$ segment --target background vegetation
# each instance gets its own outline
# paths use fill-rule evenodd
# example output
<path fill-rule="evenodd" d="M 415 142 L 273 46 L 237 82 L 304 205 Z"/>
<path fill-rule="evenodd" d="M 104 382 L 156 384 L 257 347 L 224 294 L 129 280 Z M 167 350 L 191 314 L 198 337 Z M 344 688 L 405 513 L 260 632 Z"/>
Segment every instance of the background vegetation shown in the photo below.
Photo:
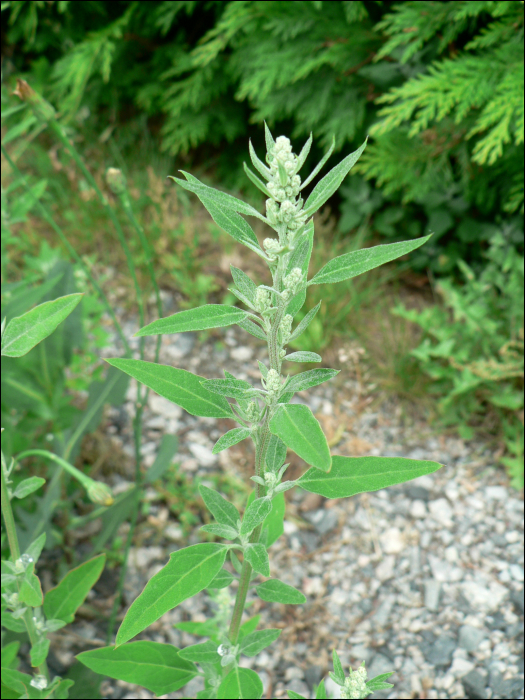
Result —
<path fill-rule="evenodd" d="M 98 351 L 123 333 L 105 311 L 115 307 L 122 318 L 141 307 L 152 321 L 160 306 L 155 288 L 174 293 L 179 309 L 210 302 L 237 303 L 227 289 L 230 279 L 227 263 L 237 251 L 192 198 L 166 184 L 166 176 L 182 168 L 263 206 L 262 198 L 243 173 L 248 138 L 264 154 L 263 119 L 276 135 L 289 134 L 297 151 L 311 131 L 315 142 L 304 170 L 309 170 L 335 139 L 335 149 L 326 170 L 370 136 L 367 149 L 343 187 L 318 218 L 311 271 L 335 255 L 364 246 L 434 234 L 430 242 L 401 263 L 323 291 L 323 308 L 301 339 L 309 348 L 328 351 L 345 342 L 364 348 L 375 384 L 404 402 L 405 411 L 423 412 L 437 429 L 485 439 L 507 469 L 514 487 L 523 488 L 523 2 L 277 2 L 267 1 L 75 2 L 2 2 L 2 317 L 13 318 L 40 302 L 77 291 L 86 292 L 83 301 L 55 333 L 21 359 L 2 358 L 2 446 L 7 458 L 29 448 L 48 449 L 95 477 L 102 469 L 120 469 L 99 428 L 105 405 L 121 406 L 128 386 L 99 362 Z M 46 551 L 58 544 L 68 560 L 59 562 L 61 574 L 80 559 L 72 532 L 101 516 L 104 523 L 90 554 L 107 549 L 111 565 L 125 564 L 136 518 L 147 513 L 139 470 L 135 489 L 104 510 L 93 504 L 75 479 L 57 469 L 42 496 L 33 494 L 15 509 L 22 549 L 43 531 L 47 536 Z M 202 517 L 196 486 L 170 467 L 178 445 L 168 438 L 148 474 L 151 479 L 167 473 L 163 497 L 186 530 Z M 44 119 L 13 93 L 17 78 L 23 78 L 55 108 L 54 116 Z M 132 216 L 104 182 L 107 167 L 119 167 L 127 177 Z M 48 473 L 49 465 L 34 456 L 24 459 L 19 476 Z M 220 483 L 237 500 L 246 496 L 238 484 Z M 128 520 L 132 525 L 124 544 L 119 526 Z"/>

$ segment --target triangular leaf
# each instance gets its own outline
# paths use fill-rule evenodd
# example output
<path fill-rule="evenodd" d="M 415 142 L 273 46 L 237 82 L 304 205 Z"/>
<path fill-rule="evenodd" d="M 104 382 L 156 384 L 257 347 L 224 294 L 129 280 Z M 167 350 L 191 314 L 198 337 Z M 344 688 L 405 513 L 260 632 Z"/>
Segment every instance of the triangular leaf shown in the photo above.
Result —
<path fill-rule="evenodd" d="M 271 420 L 269 426 L 272 433 L 279 436 L 285 444 L 309 464 L 318 469 L 326 472 L 330 471 L 331 461 L 330 451 L 324 433 L 309 407 L 299 404 L 280 405 Z"/>

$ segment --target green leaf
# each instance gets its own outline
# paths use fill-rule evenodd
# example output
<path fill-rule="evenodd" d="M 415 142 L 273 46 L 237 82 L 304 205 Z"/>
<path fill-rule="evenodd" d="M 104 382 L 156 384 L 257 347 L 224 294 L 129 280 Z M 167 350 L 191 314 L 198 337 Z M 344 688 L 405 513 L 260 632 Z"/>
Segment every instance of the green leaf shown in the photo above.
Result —
<path fill-rule="evenodd" d="M 333 649 L 333 661 L 334 673 L 330 673 L 330 677 L 334 680 L 334 682 L 341 686 L 344 684 L 345 678 L 344 670 L 342 664 L 338 655 L 336 649 Z"/>
<path fill-rule="evenodd" d="M 2 667 L 1 672 L 1 677 L 2 685 L 22 695 L 26 694 L 26 697 L 29 697 L 28 692 L 31 688 L 30 683 L 32 676 L 13 669 Z M 4 697 L 4 693 L 2 693 L 2 700 Z"/>
<path fill-rule="evenodd" d="M 250 277 L 240 269 L 230 265 L 231 273 L 235 284 L 238 289 L 250 302 L 254 302 L 257 287 Z"/>
<path fill-rule="evenodd" d="M 235 579 L 233 575 L 228 571 L 222 568 L 217 575 L 209 585 L 208 588 L 215 589 L 221 589 L 225 588 L 231 584 Z"/>
<path fill-rule="evenodd" d="M 177 691 L 198 674 L 195 665 L 179 657 L 179 650 L 174 645 L 147 641 L 137 641 L 121 646 L 110 646 L 80 653 L 76 657 L 80 662 L 95 672 L 116 679 L 141 686 L 158 696 Z"/>
<path fill-rule="evenodd" d="M 321 305 L 321 301 L 312 309 L 311 309 L 301 321 L 296 328 L 292 333 L 290 337 L 289 342 L 291 342 L 300 336 L 306 329 L 317 313 Z"/>
<path fill-rule="evenodd" d="M 283 534 L 284 530 L 283 524 L 286 505 L 284 495 L 283 493 L 278 493 L 272 500 L 272 507 L 271 511 L 263 522 L 263 532 L 267 530 L 267 539 L 265 543 L 266 547 L 268 548 Z M 247 507 L 255 500 L 255 491 L 252 491 L 248 498 Z"/>
<path fill-rule="evenodd" d="M 178 436 L 164 433 L 155 460 L 151 467 L 148 469 L 144 477 L 144 481 L 147 483 L 152 483 L 156 480 L 162 477 L 171 465 L 178 448 Z"/>
<path fill-rule="evenodd" d="M 256 586 L 256 592 L 261 599 L 267 602 L 274 602 L 286 604 L 301 604 L 306 602 L 306 597 L 299 591 L 292 586 L 284 583 L 277 579 L 270 579 Z"/>
<path fill-rule="evenodd" d="M 364 150 L 367 144 L 367 137 L 361 147 L 348 156 L 336 166 L 321 180 L 317 184 L 312 191 L 305 204 L 304 209 L 304 213 L 309 217 L 316 211 L 333 195 L 358 159 Z"/>
<path fill-rule="evenodd" d="M 254 390 L 253 388 L 247 381 L 236 379 L 231 379 L 211 379 L 201 381 L 201 385 L 207 390 L 215 394 L 237 399 L 245 398 L 246 392 Z"/>
<path fill-rule="evenodd" d="M 249 319 L 246 319 L 237 324 L 238 325 L 252 335 L 266 342 L 267 338 L 266 334 L 260 326 L 253 322 Z"/>
<path fill-rule="evenodd" d="M 250 436 L 250 430 L 243 428 L 235 428 L 229 431 L 220 437 L 212 449 L 212 453 L 216 454 L 240 442 Z"/>
<path fill-rule="evenodd" d="M 297 173 L 304 164 L 309 153 L 313 140 L 313 134 L 311 133 L 308 139 L 302 149 L 298 157 L 296 168 Z"/>
<path fill-rule="evenodd" d="M 266 465 L 269 471 L 276 473 L 285 462 L 287 451 L 287 447 L 283 441 L 278 436 L 273 434 L 270 438 L 266 456 Z"/>
<path fill-rule="evenodd" d="M 268 197 L 271 198 L 272 196 L 263 181 L 249 169 L 249 168 L 244 161 L 243 166 L 245 172 L 248 177 L 256 187 Z"/>
<path fill-rule="evenodd" d="M 296 392 L 305 390 L 329 380 L 338 374 L 339 370 L 324 368 L 305 371 L 292 377 L 285 387 L 286 392 L 291 391 Z"/>
<path fill-rule="evenodd" d="M 261 374 L 264 379 L 266 379 L 269 371 L 265 364 L 264 364 L 259 360 L 257 360 Z"/>
<path fill-rule="evenodd" d="M 261 615 L 257 614 L 248 620 L 240 626 L 239 633 L 239 643 L 246 636 L 254 631 L 257 627 L 260 621 Z"/>
<path fill-rule="evenodd" d="M 306 362 L 319 362 L 322 360 L 321 356 L 316 353 L 302 351 L 298 351 L 285 356 L 285 360 L 299 363 Z"/>
<path fill-rule="evenodd" d="M 93 586 L 99 578 L 103 570 L 106 558 L 105 554 L 101 554 L 69 571 L 56 587 L 46 593 L 44 601 L 44 612 L 47 619 L 59 619 L 68 623 L 73 621 L 75 612 L 84 601 Z"/>
<path fill-rule="evenodd" d="M 237 531 L 237 524 L 240 519 L 240 515 L 235 506 L 215 491 L 201 484 L 199 491 L 207 508 L 213 515 L 217 522 L 231 527 Z"/>
<path fill-rule="evenodd" d="M 31 543 L 26 549 L 25 553 L 32 558 L 35 563 L 37 562 L 44 547 L 46 540 L 46 534 L 44 531 L 41 535 L 33 541 Z"/>
<path fill-rule="evenodd" d="M 219 304 L 210 304 L 179 312 L 168 317 L 156 320 L 138 331 L 134 337 L 138 337 L 194 331 L 223 327 L 236 324 L 246 317 L 246 312 L 236 307 Z"/>
<path fill-rule="evenodd" d="M 190 646 L 178 652 L 180 658 L 196 663 L 215 663 L 221 660 L 217 652 L 217 647 L 211 640 L 206 642 Z"/>
<path fill-rule="evenodd" d="M 142 592 L 129 608 L 117 634 L 116 642 L 119 647 L 141 632 L 167 612 L 208 586 L 223 566 L 228 548 L 224 545 L 216 543 L 201 543 L 173 552 L 167 565 L 149 580 Z"/>
<path fill-rule="evenodd" d="M 18 484 L 16 488 L 13 493 L 13 498 L 23 498 L 33 492 L 39 489 L 46 481 L 46 480 L 40 477 L 29 477 Z"/>
<path fill-rule="evenodd" d="M 394 685 L 390 683 L 385 682 L 387 678 L 393 675 L 394 672 L 386 672 L 388 673 L 381 674 L 366 682 L 366 685 L 369 690 L 375 692 L 377 691 L 394 687 Z"/>
<path fill-rule="evenodd" d="M 3 646 L 1 650 L 2 660 L 2 667 L 7 668 L 12 668 L 16 669 L 19 663 L 19 661 L 17 657 L 20 646 L 20 641 L 13 641 Z"/>
<path fill-rule="evenodd" d="M 36 642 L 31 648 L 30 652 L 31 666 L 33 667 L 37 667 L 44 663 L 47 657 L 49 650 L 50 645 L 50 641 L 47 637 L 43 636 L 38 638 Z"/>
<path fill-rule="evenodd" d="M 324 679 L 323 678 L 317 687 L 315 696 L 316 700 L 326 700 L 327 697 L 325 683 Z"/>
<path fill-rule="evenodd" d="M 246 509 L 243 518 L 240 530 L 241 535 L 249 535 L 258 525 L 264 521 L 272 509 L 272 502 L 269 498 L 265 497 L 256 500 L 249 504 Z"/>
<path fill-rule="evenodd" d="M 401 483 L 438 470 L 443 465 L 430 461 L 425 461 L 396 457 L 356 457 L 334 456 L 332 460 L 332 468 L 329 474 L 323 474 L 316 470 L 310 469 L 297 480 L 297 485 L 310 492 L 330 498 L 348 497 L 360 493 L 378 490 L 396 484 Z"/>
<path fill-rule="evenodd" d="M 23 581 L 20 586 L 19 597 L 20 602 L 31 607 L 38 607 L 42 605 L 43 597 L 40 580 L 38 578 L 34 573 L 34 569 L 35 563 L 33 562 L 26 570 Z"/>
<path fill-rule="evenodd" d="M 249 657 L 257 656 L 256 655 L 271 644 L 280 636 L 282 630 L 278 629 L 267 629 L 253 632 L 244 637 L 240 644 L 239 652 Z"/>
<path fill-rule="evenodd" d="M 309 464 L 318 469 L 329 472 L 331 464 L 330 451 L 326 439 L 318 422 L 309 407 L 298 404 L 280 405 L 271 420 L 269 426 L 272 433 L 278 435 L 284 443 Z"/>
<path fill-rule="evenodd" d="M 339 282 L 354 277 L 398 258 L 422 246 L 432 235 L 409 241 L 381 245 L 347 253 L 331 260 L 309 281 L 307 285 Z"/>
<path fill-rule="evenodd" d="M 123 358 L 114 358 L 105 361 L 138 380 L 160 395 L 185 409 L 189 413 L 196 416 L 220 418 L 234 418 L 233 414 L 227 400 L 208 391 L 201 384 L 204 378 L 182 369 L 140 360 Z"/>
<path fill-rule="evenodd" d="M 249 142 L 249 151 L 252 162 L 254 166 L 259 172 L 260 174 L 268 180 L 272 180 L 272 175 L 271 171 L 257 156 L 250 139 Z"/>
<path fill-rule="evenodd" d="M 200 197 L 203 196 L 213 201 L 218 206 L 225 210 L 242 213 L 243 214 L 253 216 L 265 222 L 266 218 L 250 205 L 239 199 L 222 191 L 216 189 L 205 185 L 192 175 L 181 170 L 188 181 L 179 180 L 170 176 L 174 180 L 184 188 L 195 193 Z"/>
<path fill-rule="evenodd" d="M 261 543 L 249 543 L 244 549 L 244 557 L 251 565 L 256 572 L 265 576 L 270 576 L 270 570 L 268 554 L 265 546 Z"/>
<path fill-rule="evenodd" d="M 212 636 L 217 633 L 218 629 L 216 620 L 211 619 L 204 622 L 185 622 L 175 623 L 174 627 L 193 635 L 198 636 Z"/>
<path fill-rule="evenodd" d="M 251 302 L 249 298 L 244 295 L 240 290 L 234 287 L 229 287 L 228 290 L 243 303 L 249 307 L 250 309 L 255 310 L 255 308 L 253 302 Z"/>
<path fill-rule="evenodd" d="M 301 700 L 306 700 L 305 697 L 296 692 L 291 690 L 287 690 L 288 696 L 290 698 L 296 700 L 294 699 Z"/>
<path fill-rule="evenodd" d="M 262 696 L 263 690 L 263 684 L 256 672 L 250 669 L 240 667 L 236 667 L 223 679 L 221 684 L 218 689 L 218 696 L 219 700 L 228 699 L 228 700 L 247 699 L 259 700 Z"/>
<path fill-rule="evenodd" d="M 207 533 L 227 539 L 231 540 L 235 540 L 239 535 L 237 530 L 227 525 L 219 524 L 209 524 L 201 527 L 200 530 Z"/>
<path fill-rule="evenodd" d="M 303 265 L 309 256 L 310 248 L 310 241 L 308 237 L 304 236 L 296 246 L 290 257 L 287 267 L 287 273 L 290 273 L 293 268 L 303 269 Z"/>
<path fill-rule="evenodd" d="M 333 137 L 331 145 L 328 151 L 307 178 L 305 179 L 300 188 L 300 190 L 304 189 L 313 179 L 322 168 L 329 158 L 333 151 L 335 146 L 335 137 Z"/>
<path fill-rule="evenodd" d="M 52 301 L 45 302 L 24 314 L 9 321 L 1 339 L 1 354 L 10 357 L 19 357 L 25 355 L 35 346 L 51 334 L 61 322 L 69 316 L 81 300 L 83 294 L 71 294 Z"/>

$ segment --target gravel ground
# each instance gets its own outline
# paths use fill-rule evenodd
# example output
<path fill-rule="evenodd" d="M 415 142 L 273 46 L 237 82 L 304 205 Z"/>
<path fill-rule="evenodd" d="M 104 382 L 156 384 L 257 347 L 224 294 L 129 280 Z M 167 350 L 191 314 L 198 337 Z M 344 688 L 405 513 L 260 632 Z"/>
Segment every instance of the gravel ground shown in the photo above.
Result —
<path fill-rule="evenodd" d="M 312 687 L 331 670 L 331 649 L 336 647 L 345 667 L 366 661 L 369 677 L 392 670 L 394 689 L 371 695 L 375 698 L 523 698 L 523 503 L 521 495 L 509 487 L 504 471 L 493 468 L 496 456 L 481 442 L 436 437 L 424 422 L 406 421 L 395 402 L 374 400 L 378 392 L 367 383 L 360 349 L 349 345 L 322 364 L 342 369 L 336 380 L 293 398 L 312 407 L 331 441 L 333 453 L 355 456 L 366 454 L 434 460 L 446 465 L 437 472 L 396 487 L 347 499 L 329 500 L 294 489 L 286 493 L 288 503 L 284 535 L 270 550 L 272 575 L 304 591 L 308 603 L 298 607 L 264 603 L 251 594 L 250 614 L 261 612 L 261 627 L 283 627 L 279 640 L 253 660 L 244 658 L 241 665 L 255 668 L 262 676 L 266 698 L 285 698 L 289 689 L 313 698 Z M 219 469 L 246 483 L 251 474 L 249 449 L 244 442 L 216 456 L 210 451 L 217 438 L 234 424 L 228 421 L 196 418 L 151 392 L 144 416 L 143 464 L 151 466 L 164 431 L 180 435 L 178 460 L 182 473 L 205 480 Z M 241 379 L 257 379 L 256 358 L 264 360 L 266 351 L 254 339 L 236 326 L 219 332 L 227 347 L 217 351 L 214 338 L 199 344 L 192 333 L 164 337 L 160 361 L 212 378 L 228 369 Z M 165 564 L 168 553 L 184 545 L 181 526 L 168 518 L 168 510 L 153 489 L 148 489 L 149 517 L 165 523 L 161 546 L 136 546 L 131 554 L 125 594 L 127 604 L 139 594 L 148 579 Z M 167 614 L 139 637 L 185 646 L 202 640 L 172 627 L 181 620 L 205 621 L 211 600 L 203 592 Z M 129 399 L 122 410 L 111 410 L 109 431 L 116 446 L 132 456 L 131 421 L 134 403 Z M 90 647 L 82 639 L 96 644 L 104 635 L 94 622 L 79 621 L 74 627 L 74 653 Z M 150 698 L 154 695 L 126 683 L 111 681 L 103 683 L 103 696 L 110 698 Z M 192 697 L 199 688 L 196 681 L 166 698 Z M 294 457 L 286 478 L 297 478 L 306 466 Z M 112 484 L 117 492 L 127 489 L 129 482 L 116 474 Z M 334 699 L 340 697 L 339 688 L 329 679 L 326 686 Z M 127 338 L 137 330 L 136 322 L 124 327 Z M 190 543 L 199 541 L 198 525 L 188 538 Z M 151 341 L 146 359 L 154 359 Z M 135 396 L 133 381 L 127 398 Z M 103 355 L 110 357 L 116 354 L 106 348 Z"/>

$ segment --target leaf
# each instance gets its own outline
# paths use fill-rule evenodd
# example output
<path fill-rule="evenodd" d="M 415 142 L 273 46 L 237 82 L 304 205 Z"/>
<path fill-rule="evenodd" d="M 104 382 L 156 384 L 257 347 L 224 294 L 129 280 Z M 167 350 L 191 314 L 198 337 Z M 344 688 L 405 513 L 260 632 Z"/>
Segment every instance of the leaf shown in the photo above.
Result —
<path fill-rule="evenodd" d="M 253 388 L 247 381 L 236 379 L 231 379 L 216 379 L 202 380 L 201 385 L 207 390 L 215 394 L 232 398 L 239 399 L 245 398 L 246 392 L 254 390 Z"/>
<path fill-rule="evenodd" d="M 216 189 L 205 185 L 192 175 L 181 170 L 188 181 L 179 180 L 170 176 L 174 180 L 184 188 L 195 193 L 200 197 L 203 196 L 210 199 L 224 210 L 236 212 L 256 217 L 265 222 L 266 218 L 250 205 L 239 199 L 222 191 Z"/>
<path fill-rule="evenodd" d="M 242 427 L 240 428 L 235 428 L 229 431 L 218 439 L 212 450 L 212 454 L 217 454 L 226 449 L 240 442 L 250 436 L 250 430 Z"/>
<path fill-rule="evenodd" d="M 174 645 L 148 641 L 137 641 L 120 646 L 109 646 L 80 653 L 76 657 L 80 662 L 95 672 L 116 679 L 141 686 L 158 696 L 177 691 L 198 674 L 195 665 L 179 657 L 179 650 Z"/>
<path fill-rule="evenodd" d="M 36 643 L 32 646 L 30 651 L 31 667 L 37 667 L 44 663 L 47 657 L 49 650 L 50 644 L 50 640 L 44 636 L 37 639 Z"/>
<path fill-rule="evenodd" d="M 312 191 L 305 204 L 304 209 L 304 213 L 309 217 L 316 211 L 333 195 L 358 159 L 364 150 L 367 144 L 367 137 L 361 147 L 345 158 L 336 166 L 321 180 L 317 184 Z"/>
<path fill-rule="evenodd" d="M 231 700 L 242 699 L 249 699 L 258 700 L 262 697 L 263 689 L 263 684 L 256 672 L 250 669 L 239 667 L 235 667 L 223 680 L 219 687 L 217 696 L 220 700 L 225 699 Z"/>
<path fill-rule="evenodd" d="M 228 548 L 224 545 L 216 543 L 201 543 L 173 552 L 167 565 L 150 579 L 142 592 L 129 608 L 117 634 L 116 642 L 119 647 L 145 629 L 168 611 L 207 587 L 223 566 Z"/>
<path fill-rule="evenodd" d="M 44 532 L 33 541 L 31 543 L 26 549 L 25 553 L 32 558 L 35 563 L 37 562 L 44 547 L 46 540 L 46 533 Z"/>
<path fill-rule="evenodd" d="M 267 367 L 259 360 L 257 360 L 261 374 L 264 379 L 266 379 L 269 371 Z"/>
<path fill-rule="evenodd" d="M 369 690 L 374 692 L 380 690 L 386 689 L 394 687 L 394 685 L 390 683 L 385 682 L 387 678 L 393 675 L 394 672 L 386 672 L 388 673 L 381 674 L 366 682 L 366 685 Z"/>
<path fill-rule="evenodd" d="M 26 570 L 23 581 L 20 586 L 19 597 L 20 602 L 31 607 L 38 607 L 42 605 L 43 595 L 40 581 L 34 573 L 34 569 L 35 563 L 33 562 Z"/>
<path fill-rule="evenodd" d="M 302 351 L 298 351 L 285 356 L 285 360 L 299 363 L 306 362 L 319 362 L 322 360 L 321 356 L 316 353 Z"/>
<path fill-rule="evenodd" d="M 190 646 L 178 652 L 180 658 L 196 663 L 215 663 L 221 660 L 217 652 L 217 647 L 211 640 L 206 642 Z"/>
<path fill-rule="evenodd" d="M 326 153 L 318 164 L 302 184 L 300 190 L 304 189 L 313 179 L 321 169 L 327 161 L 332 153 L 334 149 L 335 145 L 335 137 L 333 136 L 331 145 L 327 153 Z"/>
<path fill-rule="evenodd" d="M 342 664 L 335 648 L 332 653 L 334 672 L 330 675 L 334 682 L 341 686 L 344 684 L 345 678 L 344 670 Z"/>
<path fill-rule="evenodd" d="M 184 622 L 176 623 L 172 626 L 195 636 L 211 636 L 217 633 L 218 629 L 216 620 L 212 619 L 203 622 Z"/>
<path fill-rule="evenodd" d="M 267 602 L 274 602 L 286 604 L 301 604 L 306 602 L 306 597 L 299 591 L 292 586 L 284 583 L 277 579 L 270 579 L 256 586 L 256 592 L 261 599 Z"/>
<path fill-rule="evenodd" d="M 219 524 L 209 524 L 201 527 L 200 530 L 207 533 L 227 539 L 231 540 L 235 540 L 239 535 L 237 530 L 227 525 Z"/>
<path fill-rule="evenodd" d="M 165 433 L 162 438 L 154 463 L 152 465 L 147 471 L 144 477 L 144 481 L 147 483 L 151 483 L 160 478 L 161 478 L 171 465 L 178 448 L 178 436 Z"/>
<path fill-rule="evenodd" d="M 305 697 L 296 692 L 291 690 L 287 690 L 288 696 L 290 698 L 296 700 L 294 699 L 300 700 L 298 699 L 305 700 L 306 700 Z"/>
<path fill-rule="evenodd" d="M 329 474 L 323 474 L 316 470 L 310 469 L 297 480 L 297 485 L 310 492 L 330 498 L 348 497 L 360 493 L 378 490 L 396 484 L 401 483 L 438 470 L 443 465 L 430 461 L 425 461 L 396 457 L 356 457 L 334 456 L 332 460 L 332 468 Z"/>
<path fill-rule="evenodd" d="M 311 146 L 313 141 L 313 134 L 311 133 L 308 139 L 302 149 L 298 157 L 297 161 L 296 172 L 303 166 L 310 151 Z"/>
<path fill-rule="evenodd" d="M 244 161 L 243 166 L 245 172 L 248 177 L 256 187 L 268 197 L 271 198 L 272 196 L 263 181 L 249 169 L 249 168 Z"/>
<path fill-rule="evenodd" d="M 323 678 L 317 687 L 315 696 L 316 700 L 326 700 L 327 697 L 325 683 L 324 679 Z"/>
<path fill-rule="evenodd" d="M 272 502 L 269 498 L 265 497 L 256 500 L 249 504 L 246 509 L 243 518 L 240 530 L 241 535 L 249 535 L 258 525 L 264 521 L 272 509 Z"/>
<path fill-rule="evenodd" d="M 269 441 L 266 456 L 266 465 L 269 471 L 276 473 L 284 463 L 286 458 L 287 448 L 284 442 L 276 435 L 272 434 Z"/>
<path fill-rule="evenodd" d="M 267 539 L 265 543 L 267 550 L 283 534 L 284 530 L 283 524 L 286 505 L 285 499 L 283 493 L 278 493 L 272 500 L 272 509 L 266 518 L 263 523 L 263 532 L 267 530 Z M 250 505 L 255 499 L 255 491 L 252 491 L 249 496 L 247 505 Z"/>
<path fill-rule="evenodd" d="M 209 304 L 203 306 L 179 312 L 165 318 L 159 319 L 149 324 L 135 333 L 134 337 L 138 337 L 194 331 L 223 327 L 235 324 L 246 317 L 246 312 L 236 307 L 219 304 Z"/>
<path fill-rule="evenodd" d="M 272 180 L 272 175 L 271 171 L 257 156 L 250 139 L 249 142 L 249 151 L 252 163 L 262 176 L 268 180 Z"/>
<path fill-rule="evenodd" d="M 293 268 L 303 269 L 303 265 L 305 261 L 309 256 L 310 244 L 310 240 L 306 235 L 298 244 L 292 253 L 289 260 L 287 267 L 287 273 L 290 273 Z"/>
<path fill-rule="evenodd" d="M 222 568 L 217 575 L 209 585 L 208 588 L 215 589 L 221 589 L 225 588 L 231 584 L 235 579 L 233 575 L 228 571 Z"/>
<path fill-rule="evenodd" d="M 224 498 L 217 492 L 201 484 L 199 491 L 207 508 L 213 515 L 217 522 L 231 527 L 237 531 L 237 524 L 240 519 L 240 515 L 234 505 Z"/>
<path fill-rule="evenodd" d="M 239 633 L 239 643 L 246 636 L 252 632 L 256 629 L 260 621 L 261 615 L 257 614 L 245 622 L 240 626 Z"/>
<path fill-rule="evenodd" d="M 306 371 L 292 377 L 285 387 L 286 392 L 291 391 L 296 392 L 305 390 L 329 380 L 338 374 L 339 370 L 323 368 Z"/>
<path fill-rule="evenodd" d="M 264 341 L 268 340 L 267 339 L 266 333 L 256 324 L 249 319 L 246 319 L 237 324 L 238 325 L 252 335 Z"/>
<path fill-rule="evenodd" d="M 409 241 L 381 245 L 350 252 L 332 259 L 309 281 L 307 285 L 339 282 L 349 279 L 396 259 L 416 249 L 422 245 L 430 238 L 431 235 Z"/>
<path fill-rule="evenodd" d="M 309 311 L 296 328 L 292 333 L 290 337 L 289 342 L 291 342 L 300 336 L 306 329 L 317 313 L 321 305 L 321 300 L 314 308 Z"/>
<path fill-rule="evenodd" d="M 318 469 L 329 472 L 331 464 L 330 451 L 326 439 L 318 422 L 309 407 L 299 404 L 288 404 L 279 406 L 276 412 L 270 421 L 269 426 L 272 433 L 278 435 L 288 447 L 309 464 Z"/>
<path fill-rule="evenodd" d="M 220 397 L 206 390 L 201 384 L 204 378 L 182 369 L 140 360 L 123 358 L 114 358 L 105 361 L 138 380 L 160 395 L 185 409 L 191 415 L 219 418 L 223 417 L 230 418 L 234 417 L 228 402 L 224 397 Z"/>
<path fill-rule="evenodd" d="M 265 546 L 261 543 L 249 543 L 244 549 L 244 557 L 251 565 L 256 572 L 265 576 L 270 576 L 270 570 L 268 554 Z"/>
<path fill-rule="evenodd" d="M 240 644 L 239 652 L 249 657 L 256 656 L 258 653 L 271 644 L 280 636 L 282 630 L 278 629 L 267 629 L 253 632 L 244 637 Z"/>
<path fill-rule="evenodd" d="M 13 493 L 13 497 L 21 499 L 33 492 L 39 489 L 47 481 L 40 477 L 30 477 L 25 479 L 19 483 Z"/>
<path fill-rule="evenodd" d="M 83 295 L 79 293 L 65 296 L 52 301 L 44 302 L 21 316 L 11 319 L 7 325 L 1 340 L 1 354 L 10 357 L 19 357 L 25 355 L 35 346 L 51 334 L 61 322 L 67 318 L 79 303 Z"/>
<path fill-rule="evenodd" d="M 68 572 L 56 587 L 46 593 L 44 601 L 44 612 L 47 619 L 59 619 L 69 623 L 73 621 L 75 612 L 84 601 L 93 586 L 99 578 L 104 567 L 106 558 L 105 554 L 100 554 Z"/>
<path fill-rule="evenodd" d="M 254 302 L 257 287 L 250 277 L 240 269 L 230 265 L 231 273 L 235 284 L 238 290 L 252 303 Z"/>

